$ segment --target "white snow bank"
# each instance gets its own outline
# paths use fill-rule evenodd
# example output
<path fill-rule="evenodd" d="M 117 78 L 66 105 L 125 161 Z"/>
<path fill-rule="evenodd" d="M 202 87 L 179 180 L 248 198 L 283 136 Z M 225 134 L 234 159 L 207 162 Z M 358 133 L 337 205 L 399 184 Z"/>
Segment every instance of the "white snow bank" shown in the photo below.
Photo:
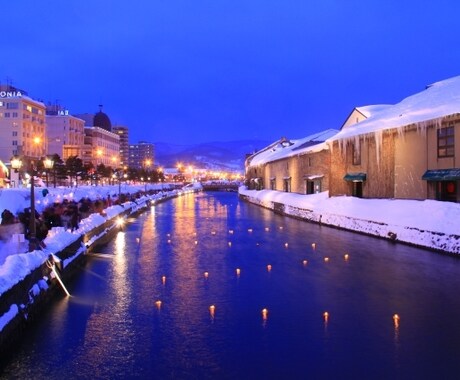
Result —
<path fill-rule="evenodd" d="M 264 206 L 272 208 L 271 202 L 281 203 L 287 206 L 287 213 L 295 216 L 314 221 L 329 224 L 351 230 L 387 237 L 389 233 L 395 233 L 399 240 L 438 249 L 445 249 L 450 252 L 457 252 L 460 246 L 460 241 L 453 237 L 460 237 L 460 225 L 454 221 L 460 220 L 460 204 L 428 200 L 418 201 L 412 200 L 370 199 L 342 196 L 328 198 L 328 191 L 319 194 L 305 195 L 268 190 L 247 190 L 244 186 L 239 189 L 240 194 L 247 196 Z"/>
<path fill-rule="evenodd" d="M 0 317 L 0 331 L 2 331 L 5 326 L 18 314 L 19 310 L 18 306 L 16 304 L 12 304 L 7 312 L 1 316 Z"/>

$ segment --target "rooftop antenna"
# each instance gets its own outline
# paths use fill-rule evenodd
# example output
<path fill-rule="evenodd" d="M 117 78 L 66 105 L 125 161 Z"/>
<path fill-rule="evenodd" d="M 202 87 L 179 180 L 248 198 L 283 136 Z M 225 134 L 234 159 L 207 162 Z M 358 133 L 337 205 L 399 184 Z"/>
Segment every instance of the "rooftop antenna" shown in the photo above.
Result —
<path fill-rule="evenodd" d="M 103 105 L 101 104 L 99 104 L 99 112 L 102 112 Z"/>

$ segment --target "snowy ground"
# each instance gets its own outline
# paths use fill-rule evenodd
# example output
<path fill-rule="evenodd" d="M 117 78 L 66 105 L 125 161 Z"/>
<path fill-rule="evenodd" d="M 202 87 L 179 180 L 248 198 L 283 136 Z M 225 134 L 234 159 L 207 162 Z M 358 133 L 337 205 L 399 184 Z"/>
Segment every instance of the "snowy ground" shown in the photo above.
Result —
<path fill-rule="evenodd" d="M 273 202 L 284 204 L 286 213 L 309 220 L 382 237 L 388 237 L 391 233 L 397 240 L 430 248 L 438 249 L 453 253 L 460 253 L 460 204 L 430 200 L 423 200 L 365 199 L 343 196 L 329 198 L 327 191 L 319 194 L 305 195 L 268 190 L 256 191 L 241 187 L 239 190 L 240 194 L 250 197 L 253 202 L 269 208 L 273 208 Z"/>

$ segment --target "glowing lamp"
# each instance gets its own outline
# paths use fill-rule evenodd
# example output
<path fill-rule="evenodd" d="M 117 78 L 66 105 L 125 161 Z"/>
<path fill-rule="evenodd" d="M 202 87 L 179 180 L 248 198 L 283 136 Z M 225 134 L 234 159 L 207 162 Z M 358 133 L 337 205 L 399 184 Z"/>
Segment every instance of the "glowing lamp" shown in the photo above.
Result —
<path fill-rule="evenodd" d="M 239 276 L 240 276 L 241 272 L 240 268 L 237 268 L 236 271 L 236 275 Z"/>
<path fill-rule="evenodd" d="M 329 318 L 329 314 L 327 311 L 323 313 L 323 317 L 326 324 L 327 323 Z"/>
<path fill-rule="evenodd" d="M 249 233 L 252 233 L 253 231 L 252 227 L 251 229 L 250 227 L 248 230 Z"/>
<path fill-rule="evenodd" d="M 272 268 L 272 265 L 268 264 L 267 267 L 267 271 L 270 272 Z"/>
<path fill-rule="evenodd" d="M 269 232 L 267 231 L 269 231 L 269 227 L 265 227 L 265 231 Z"/>
<path fill-rule="evenodd" d="M 284 244 L 285 248 L 288 248 L 288 243 L 287 242 Z"/>
<path fill-rule="evenodd" d="M 156 306 L 159 310 L 161 308 L 162 302 L 161 300 L 157 300 L 155 303 Z"/>
<path fill-rule="evenodd" d="M 232 246 L 232 242 L 228 242 L 228 246 L 231 247 Z"/>
<path fill-rule="evenodd" d="M 209 276 L 209 273 L 208 272 L 204 272 L 204 276 L 206 280 Z"/>
<path fill-rule="evenodd" d="M 347 254 L 346 255 L 345 253 L 344 258 L 346 261 L 349 259 L 349 255 Z"/>
<path fill-rule="evenodd" d="M 262 317 L 264 321 L 267 320 L 268 316 L 268 309 L 264 308 L 263 310 L 262 308 Z"/>
<path fill-rule="evenodd" d="M 166 276 L 162 276 L 162 280 L 163 286 L 166 282 Z"/>
<path fill-rule="evenodd" d="M 394 314 L 393 317 L 394 325 L 396 329 L 397 327 L 398 329 L 399 325 L 400 318 L 398 314 Z"/>
<path fill-rule="evenodd" d="M 317 249 L 316 248 L 316 243 L 312 243 L 311 245 L 313 250 Z"/>
<path fill-rule="evenodd" d="M 329 257 L 325 257 L 324 260 L 325 262 L 329 262 Z"/>
<path fill-rule="evenodd" d="M 302 262 L 305 267 L 308 263 L 308 261 L 307 260 L 303 260 L 303 262 Z"/>

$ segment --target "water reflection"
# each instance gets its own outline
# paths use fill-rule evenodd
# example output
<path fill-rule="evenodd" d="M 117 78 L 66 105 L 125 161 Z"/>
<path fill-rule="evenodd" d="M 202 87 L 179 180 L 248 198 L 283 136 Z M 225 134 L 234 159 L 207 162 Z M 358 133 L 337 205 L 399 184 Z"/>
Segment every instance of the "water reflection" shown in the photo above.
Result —
<path fill-rule="evenodd" d="M 58 300 L 5 373 L 27 378 L 32 371 L 38 377 L 59 378 L 66 373 L 76 373 L 83 378 L 150 378 L 343 378 L 449 378 L 460 369 L 456 357 L 460 352 L 459 303 L 454 290 L 460 286 L 457 260 L 412 248 L 282 217 L 255 206 L 238 202 L 234 194 L 189 195 L 155 206 L 124 228 L 102 253 L 111 256 L 111 260 L 91 257 L 81 276 L 69 285 L 76 297 L 68 301 Z M 395 312 L 404 319 L 394 319 Z"/>

